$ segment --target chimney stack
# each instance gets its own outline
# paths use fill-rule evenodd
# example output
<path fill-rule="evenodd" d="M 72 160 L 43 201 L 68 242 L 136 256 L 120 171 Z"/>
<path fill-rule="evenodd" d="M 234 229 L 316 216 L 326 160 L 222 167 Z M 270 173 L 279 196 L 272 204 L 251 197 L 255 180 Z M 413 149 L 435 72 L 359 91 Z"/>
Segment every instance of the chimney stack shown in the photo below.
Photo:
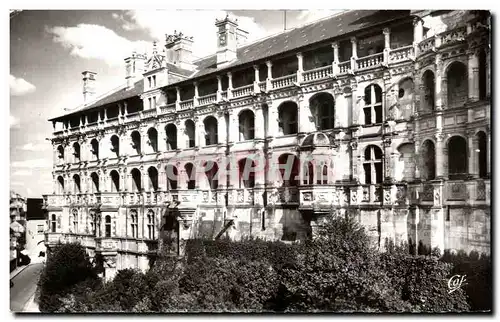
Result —
<path fill-rule="evenodd" d="M 180 32 L 178 34 L 175 29 L 173 35 L 166 34 L 166 44 L 165 46 L 166 50 L 167 62 L 178 66 L 181 68 L 188 70 L 192 70 L 196 69 L 193 63 L 192 53 L 193 37 L 189 37 L 184 35 Z"/>
<path fill-rule="evenodd" d="M 88 103 L 95 95 L 96 91 L 95 85 L 96 81 L 95 79 L 96 73 L 94 72 L 88 71 L 84 71 L 83 73 L 82 71 L 83 79 L 83 95 L 84 103 Z"/>
<path fill-rule="evenodd" d="M 133 88 L 134 84 L 137 80 L 141 78 L 145 70 L 146 56 L 141 54 L 138 54 L 134 51 L 130 57 L 125 58 L 126 75 L 125 77 L 127 85 L 127 89 Z"/>
<path fill-rule="evenodd" d="M 229 63 L 237 58 L 237 46 L 245 41 L 247 37 L 248 33 L 243 30 L 238 28 L 238 23 L 237 19 L 230 19 L 228 14 L 223 20 L 216 19 L 215 26 L 218 28 L 217 33 L 217 67 Z"/>

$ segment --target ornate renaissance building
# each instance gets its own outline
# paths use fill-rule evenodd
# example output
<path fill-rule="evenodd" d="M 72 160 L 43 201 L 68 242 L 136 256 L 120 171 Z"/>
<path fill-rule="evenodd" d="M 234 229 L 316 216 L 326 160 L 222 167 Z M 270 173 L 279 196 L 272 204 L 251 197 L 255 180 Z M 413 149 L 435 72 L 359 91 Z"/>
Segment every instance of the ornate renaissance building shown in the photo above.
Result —
<path fill-rule="evenodd" d="M 364 225 L 380 250 L 388 239 L 444 249 L 490 252 L 490 73 L 490 14 L 484 11 L 348 11 L 250 43 L 246 42 L 247 33 L 230 17 L 215 22 L 213 42 L 217 41 L 217 53 L 194 61 L 190 52 L 194 39 L 179 33 L 168 35 L 163 45 L 155 44 L 151 55 L 134 53 L 125 59 L 126 79 L 121 87 L 101 97 L 94 97 L 96 73 L 83 72 L 84 105 L 52 120 L 54 130 L 52 141 L 54 150 L 53 193 L 45 196 L 49 229 L 45 242 L 49 249 L 58 242 L 81 241 L 110 278 L 120 269 L 130 267 L 147 269 L 162 246 L 168 244 L 172 252 L 182 252 L 185 241 L 192 238 L 251 237 L 290 241 L 313 237 L 317 226 L 328 216 L 352 216 Z"/>

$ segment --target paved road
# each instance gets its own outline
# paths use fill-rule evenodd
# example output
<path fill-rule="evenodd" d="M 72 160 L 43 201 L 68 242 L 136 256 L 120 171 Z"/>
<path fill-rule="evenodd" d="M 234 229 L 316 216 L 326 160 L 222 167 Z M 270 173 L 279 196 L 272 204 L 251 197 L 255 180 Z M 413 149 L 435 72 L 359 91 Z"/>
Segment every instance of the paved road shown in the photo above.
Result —
<path fill-rule="evenodd" d="M 21 312 L 27 302 L 34 293 L 36 289 L 36 285 L 44 264 L 38 263 L 27 266 L 21 273 L 20 273 L 12 279 L 14 286 L 10 288 L 10 308 L 12 312 Z"/>

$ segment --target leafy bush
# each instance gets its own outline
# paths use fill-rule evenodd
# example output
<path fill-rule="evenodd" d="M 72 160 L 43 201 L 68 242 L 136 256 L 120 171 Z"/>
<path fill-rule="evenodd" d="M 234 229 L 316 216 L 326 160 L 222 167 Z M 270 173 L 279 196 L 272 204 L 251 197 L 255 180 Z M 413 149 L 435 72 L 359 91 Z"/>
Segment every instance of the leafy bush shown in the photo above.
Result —
<path fill-rule="evenodd" d="M 97 275 L 91 264 L 84 247 L 77 243 L 71 243 L 69 244 L 62 244 L 56 245 L 49 257 L 39 280 L 38 285 L 40 290 L 39 307 L 42 312 L 55 312 L 59 310 L 63 304 L 60 299 L 65 296 L 75 285 L 88 279 L 98 281 Z"/>

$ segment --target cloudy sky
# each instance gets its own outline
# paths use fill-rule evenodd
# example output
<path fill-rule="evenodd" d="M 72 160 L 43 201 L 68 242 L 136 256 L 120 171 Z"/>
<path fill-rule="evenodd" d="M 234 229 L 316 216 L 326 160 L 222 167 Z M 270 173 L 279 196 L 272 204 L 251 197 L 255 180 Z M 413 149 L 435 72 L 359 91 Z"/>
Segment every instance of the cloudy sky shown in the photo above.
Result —
<path fill-rule="evenodd" d="M 149 51 L 154 40 L 164 42 L 165 34 L 177 30 L 194 37 L 193 54 L 199 58 L 214 52 L 216 47 L 215 19 L 224 17 L 228 13 L 237 17 L 241 27 L 249 33 L 250 41 L 282 31 L 284 26 L 284 11 L 272 10 L 235 10 L 226 12 L 222 10 L 174 11 L 170 10 L 94 11 L 41 11 L 27 10 L 16 14 L 10 20 L 10 116 L 10 188 L 26 197 L 37 197 L 52 192 L 52 145 L 45 139 L 51 137 L 52 125 L 47 120 L 81 104 L 83 99 L 81 72 L 87 70 L 97 72 L 98 94 L 107 92 L 123 83 L 125 71 L 123 59 L 134 50 L 141 52 Z M 288 10 L 286 14 L 287 28 L 292 28 L 334 14 L 339 10 Z"/>

